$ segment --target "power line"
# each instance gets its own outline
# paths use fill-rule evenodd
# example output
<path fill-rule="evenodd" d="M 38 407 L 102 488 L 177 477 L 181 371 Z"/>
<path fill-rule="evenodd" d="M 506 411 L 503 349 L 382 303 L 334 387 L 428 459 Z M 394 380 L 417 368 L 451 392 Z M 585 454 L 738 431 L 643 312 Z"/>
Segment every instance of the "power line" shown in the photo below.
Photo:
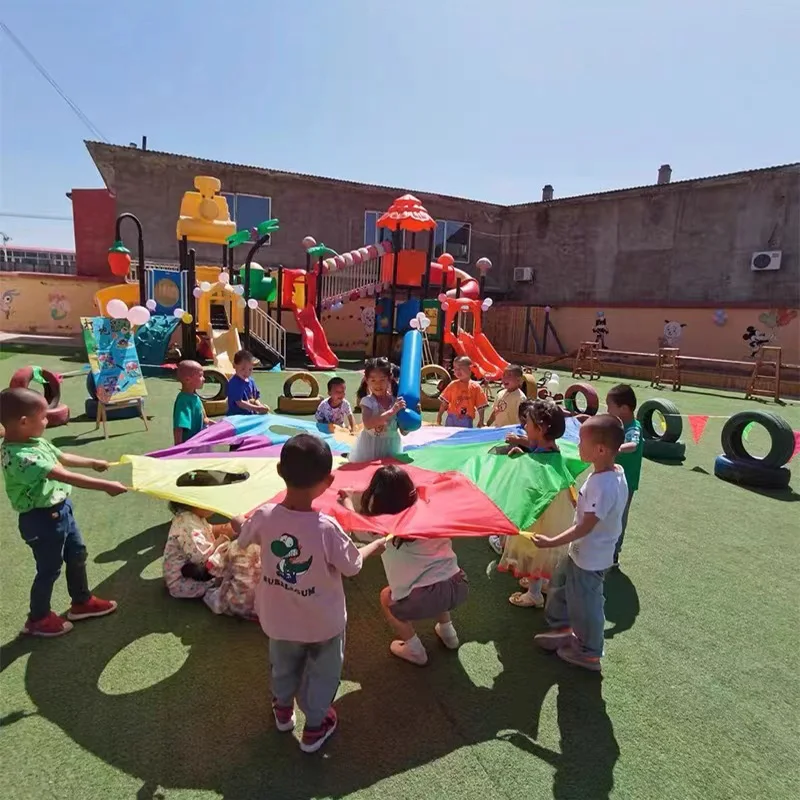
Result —
<path fill-rule="evenodd" d="M 0 217 L 18 218 L 25 219 L 53 220 L 64 221 L 72 221 L 72 216 L 50 215 L 23 213 L 0 211 Z"/>
<path fill-rule="evenodd" d="M 65 93 L 44 67 L 26 47 L 4 22 L 0 21 L 0 28 L 16 46 L 19 50 L 62 98 L 76 115 L 90 131 L 94 137 L 98 138 L 107 143 L 109 141 L 74 102 Z"/>

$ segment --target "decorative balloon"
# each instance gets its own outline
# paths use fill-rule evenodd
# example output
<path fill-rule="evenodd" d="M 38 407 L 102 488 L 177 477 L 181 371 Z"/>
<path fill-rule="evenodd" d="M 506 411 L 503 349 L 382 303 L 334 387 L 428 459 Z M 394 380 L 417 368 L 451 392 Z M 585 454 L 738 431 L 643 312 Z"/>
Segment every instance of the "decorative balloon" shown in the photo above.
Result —
<path fill-rule="evenodd" d="M 190 313 L 186 312 L 181 316 L 181 321 L 185 324 L 191 324 L 193 320 L 193 317 Z"/>
<path fill-rule="evenodd" d="M 129 310 L 126 304 L 121 300 L 115 298 L 109 301 L 106 305 L 106 312 L 111 318 L 118 319 L 126 319 Z"/>
<path fill-rule="evenodd" d="M 206 293 L 210 291 L 212 287 L 210 283 L 206 281 L 202 281 L 199 285 L 201 292 Z"/>
<path fill-rule="evenodd" d="M 157 308 L 157 304 L 155 300 L 151 298 L 147 300 L 145 304 L 146 308 L 152 312 L 156 310 Z"/>
<path fill-rule="evenodd" d="M 146 324 L 150 320 L 151 316 L 150 312 L 146 307 L 137 305 L 130 308 L 127 314 L 127 319 L 132 325 L 139 326 Z"/>
<path fill-rule="evenodd" d="M 179 307 L 173 310 L 173 316 L 180 319 L 186 313 L 184 309 L 183 309 Z"/>
<path fill-rule="evenodd" d="M 235 294 L 240 296 L 244 294 L 245 289 L 243 285 L 241 284 L 237 284 L 232 287 L 232 290 Z"/>
<path fill-rule="evenodd" d="M 192 291 L 192 293 L 193 297 L 197 299 L 201 297 L 203 293 L 202 289 L 198 286 L 196 286 Z"/>
<path fill-rule="evenodd" d="M 798 316 L 798 309 L 779 309 L 777 317 L 777 326 L 782 327 L 789 324 L 794 319 Z"/>
<path fill-rule="evenodd" d="M 491 260 L 485 257 L 479 258 L 476 263 L 476 267 L 482 275 L 484 274 L 493 267 Z"/>
<path fill-rule="evenodd" d="M 248 307 L 251 309 L 256 309 L 258 306 L 258 302 L 255 298 L 251 298 L 246 301 L 247 308 Z"/>
<path fill-rule="evenodd" d="M 420 324 L 418 319 L 414 318 L 412 318 L 409 323 L 409 326 L 413 329 L 418 329 L 420 328 Z"/>
<path fill-rule="evenodd" d="M 241 308 L 245 308 L 247 304 L 244 298 L 242 297 L 237 297 L 236 301 L 237 305 L 237 307 Z"/>
<path fill-rule="evenodd" d="M 485 312 L 489 310 L 493 304 L 493 302 L 492 298 L 485 298 L 481 305 L 481 309 Z"/>
<path fill-rule="evenodd" d="M 303 249 L 307 250 L 317 245 L 315 238 L 309 235 L 303 238 L 302 243 Z"/>
<path fill-rule="evenodd" d="M 445 302 L 442 302 L 441 307 L 442 310 L 447 311 L 449 308 L 449 304 L 447 301 L 443 301 Z"/>
<path fill-rule="evenodd" d="M 220 272 L 218 278 L 218 282 L 223 285 L 227 285 L 230 280 L 230 275 L 226 272 Z"/>

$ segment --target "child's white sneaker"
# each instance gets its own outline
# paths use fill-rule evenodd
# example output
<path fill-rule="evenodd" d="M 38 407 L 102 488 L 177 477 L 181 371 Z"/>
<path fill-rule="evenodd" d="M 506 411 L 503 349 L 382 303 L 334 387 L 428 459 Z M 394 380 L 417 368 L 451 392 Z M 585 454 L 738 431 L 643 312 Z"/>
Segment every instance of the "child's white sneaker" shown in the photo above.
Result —
<path fill-rule="evenodd" d="M 434 630 L 436 634 L 447 648 L 453 650 L 458 649 L 460 644 L 457 633 L 451 621 L 448 623 L 437 623 Z"/>
<path fill-rule="evenodd" d="M 504 550 L 505 538 L 497 534 L 488 536 L 488 541 L 489 545 L 494 552 L 498 555 L 502 555 Z"/>
<path fill-rule="evenodd" d="M 391 641 L 390 650 L 397 657 L 419 666 L 423 666 L 427 664 L 428 660 L 428 655 L 418 636 L 416 635 L 407 641 L 397 640 Z"/>

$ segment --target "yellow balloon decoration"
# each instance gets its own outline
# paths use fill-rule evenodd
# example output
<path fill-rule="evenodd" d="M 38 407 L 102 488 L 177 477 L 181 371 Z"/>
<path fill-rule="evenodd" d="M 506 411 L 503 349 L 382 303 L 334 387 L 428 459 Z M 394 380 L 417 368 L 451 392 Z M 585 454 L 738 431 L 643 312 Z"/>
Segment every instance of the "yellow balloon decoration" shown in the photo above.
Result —
<path fill-rule="evenodd" d="M 185 324 L 191 324 L 193 320 L 193 316 L 189 313 L 187 312 L 188 313 L 184 313 L 180 320 Z"/>

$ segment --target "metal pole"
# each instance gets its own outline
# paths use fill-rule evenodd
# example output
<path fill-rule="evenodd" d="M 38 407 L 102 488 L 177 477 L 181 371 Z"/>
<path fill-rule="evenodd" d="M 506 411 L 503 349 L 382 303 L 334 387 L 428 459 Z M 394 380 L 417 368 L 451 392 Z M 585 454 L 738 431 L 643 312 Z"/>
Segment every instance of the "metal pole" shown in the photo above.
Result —
<path fill-rule="evenodd" d="M 320 256 L 317 264 L 316 287 L 316 309 L 317 317 L 321 319 L 322 309 L 322 287 L 323 265 L 323 257 Z"/>
<path fill-rule="evenodd" d="M 250 265 L 255 254 L 260 248 L 270 240 L 270 234 L 265 234 L 256 241 L 251 248 L 248 253 L 243 267 L 244 271 L 244 294 L 242 295 L 246 304 L 244 308 L 244 325 L 243 348 L 249 350 L 250 338 L 250 308 L 247 302 L 250 298 Z"/>
<path fill-rule="evenodd" d="M 388 357 L 391 361 L 392 356 L 396 311 L 395 305 L 396 295 L 397 273 L 398 272 L 401 236 L 400 237 L 401 225 L 399 220 L 393 238 L 393 252 L 392 283 L 390 293 L 391 311 L 388 350 Z"/>
<path fill-rule="evenodd" d="M 188 253 L 187 294 L 187 311 L 191 315 L 192 320 L 188 327 L 189 331 L 189 339 L 186 346 L 187 356 L 190 360 L 196 358 L 196 332 L 197 328 L 196 315 L 196 301 L 192 291 L 196 282 L 196 253 L 193 247 Z"/>
<path fill-rule="evenodd" d="M 130 219 L 135 223 L 137 230 L 138 262 L 137 275 L 139 286 L 139 302 L 141 306 L 145 305 L 146 299 L 146 284 L 144 252 L 143 229 L 141 222 L 134 214 L 128 212 L 124 212 L 117 217 L 115 227 L 115 239 L 122 242 L 121 229 L 122 220 Z"/>
<path fill-rule="evenodd" d="M 435 227 L 430 232 L 428 249 L 427 254 L 426 266 L 424 274 L 423 287 L 423 297 L 427 300 L 430 288 L 430 267 L 433 257 L 435 242 Z"/>
<path fill-rule="evenodd" d="M 544 329 L 542 343 L 542 354 L 545 355 L 547 350 L 548 329 L 550 325 L 549 316 L 549 311 L 546 307 L 545 312 Z"/>

